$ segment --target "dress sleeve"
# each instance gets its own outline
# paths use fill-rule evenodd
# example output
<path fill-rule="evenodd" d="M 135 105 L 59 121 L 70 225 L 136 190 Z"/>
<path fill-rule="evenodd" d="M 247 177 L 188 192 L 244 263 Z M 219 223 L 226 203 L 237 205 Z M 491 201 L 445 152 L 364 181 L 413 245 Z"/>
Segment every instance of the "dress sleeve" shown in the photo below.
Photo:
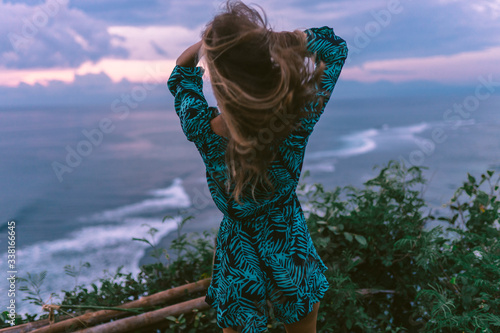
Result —
<path fill-rule="evenodd" d="M 322 114 L 326 105 L 330 98 L 348 54 L 348 49 L 345 41 L 334 33 L 333 29 L 326 26 L 319 28 L 311 28 L 304 31 L 307 36 L 307 49 L 310 55 L 315 55 L 316 66 L 321 62 L 325 62 L 325 68 L 321 79 L 317 87 L 316 99 L 306 107 L 306 111 L 310 111 L 308 117 L 302 121 L 303 125 L 302 129 L 310 133 Z M 322 98 L 322 103 L 319 102 Z"/>
<path fill-rule="evenodd" d="M 206 134 L 208 130 L 207 126 L 210 126 L 210 116 L 213 111 L 208 105 L 203 93 L 203 82 L 202 78 L 204 71 L 202 67 L 189 67 L 175 66 L 169 79 L 167 85 L 175 100 L 174 104 L 175 110 L 180 120 L 182 130 L 189 141 L 195 141 L 200 138 L 202 138 L 204 133 Z"/>

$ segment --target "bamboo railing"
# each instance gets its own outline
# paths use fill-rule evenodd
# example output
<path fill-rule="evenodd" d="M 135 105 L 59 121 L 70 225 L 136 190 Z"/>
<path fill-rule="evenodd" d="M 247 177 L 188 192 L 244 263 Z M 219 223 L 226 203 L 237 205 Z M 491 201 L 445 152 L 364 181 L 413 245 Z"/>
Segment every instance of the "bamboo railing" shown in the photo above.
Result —
<path fill-rule="evenodd" d="M 207 290 L 210 284 L 211 278 L 207 278 L 202 280 L 167 290 L 120 305 L 110 310 L 109 309 L 86 313 L 80 316 L 71 318 L 65 316 L 64 320 L 54 323 L 49 320 L 44 320 L 37 322 L 29 323 L 8 328 L 0 329 L 0 333 L 24 333 L 28 332 L 39 333 L 51 333 L 66 332 L 81 328 L 86 328 L 106 322 L 110 320 L 129 316 L 133 315 L 135 310 L 161 305 L 190 293 L 194 293 Z M 140 314 L 132 317 L 139 321 L 143 321 L 151 324 L 154 319 L 154 313 L 159 310 L 174 316 L 190 312 L 194 309 L 202 310 L 210 307 L 204 301 L 204 296 L 193 300 L 169 306 L 165 308 Z M 59 310 L 61 307 L 57 305 L 45 305 L 43 308 L 51 313 L 55 310 Z M 115 324 L 120 322 L 120 320 L 116 320 L 108 324 Z M 151 314 L 153 314 L 153 318 L 150 318 Z M 109 332 L 107 331 L 98 331 L 101 332 Z"/>
<path fill-rule="evenodd" d="M 46 305 L 42 308 L 49 312 L 49 319 L 42 320 L 8 328 L 0 329 L 0 333 L 24 333 L 28 332 L 39 333 L 60 333 L 65 332 L 88 333 L 123 333 L 148 327 L 155 327 L 165 325 L 165 317 L 190 313 L 196 309 L 200 311 L 210 308 L 205 301 L 205 296 L 172 305 L 162 308 L 141 313 L 144 309 L 162 305 L 186 295 L 207 290 L 212 278 L 202 280 L 167 290 L 151 295 L 114 307 L 108 307 L 102 310 L 86 313 L 77 317 L 65 316 L 56 324 L 53 320 L 53 310 L 60 310 L 64 306 L 54 305 Z M 365 297 L 381 293 L 386 294 L 395 294 L 394 290 L 358 289 L 357 293 Z M 85 308 L 101 308 L 89 306 Z M 79 306 L 67 306 L 74 308 Z"/>
<path fill-rule="evenodd" d="M 93 327 L 77 331 L 77 333 L 122 333 L 154 324 L 158 324 L 165 320 L 165 316 L 177 316 L 183 313 L 190 313 L 193 309 L 203 310 L 208 309 L 209 305 L 205 301 L 205 296 L 203 296 L 198 298 L 173 305 L 164 308 L 134 316 L 125 318 Z"/>

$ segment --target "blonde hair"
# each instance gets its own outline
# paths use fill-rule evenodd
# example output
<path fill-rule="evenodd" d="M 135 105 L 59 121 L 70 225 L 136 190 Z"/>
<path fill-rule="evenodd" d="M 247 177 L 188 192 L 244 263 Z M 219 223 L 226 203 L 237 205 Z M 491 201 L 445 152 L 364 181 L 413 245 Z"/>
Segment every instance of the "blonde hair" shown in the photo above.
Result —
<path fill-rule="evenodd" d="M 249 186 L 254 200 L 256 187 L 266 192 L 274 192 L 274 187 L 267 173 L 268 166 L 275 159 L 279 144 L 294 129 L 300 125 L 300 119 L 306 115 L 305 105 L 315 97 L 315 85 L 322 72 L 322 65 L 314 71 L 308 62 L 305 33 L 298 30 L 291 32 L 275 32 L 268 28 L 267 17 L 263 11 L 263 16 L 256 10 L 239 1 L 227 1 L 225 10 L 208 23 L 202 37 L 203 48 L 214 94 L 229 131 L 229 139 L 225 157 L 229 181 L 227 189 L 238 203 L 245 189 Z"/>

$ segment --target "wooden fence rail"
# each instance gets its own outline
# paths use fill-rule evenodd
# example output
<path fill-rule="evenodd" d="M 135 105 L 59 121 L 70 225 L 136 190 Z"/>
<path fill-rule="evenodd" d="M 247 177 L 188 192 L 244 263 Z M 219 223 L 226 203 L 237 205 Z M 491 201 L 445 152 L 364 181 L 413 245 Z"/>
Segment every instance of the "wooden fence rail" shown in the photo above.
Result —
<path fill-rule="evenodd" d="M 0 329 L 0 333 L 24 333 L 28 332 L 41 333 L 51 333 L 68 332 L 68 330 L 88 327 L 108 321 L 112 319 L 124 317 L 132 315 L 132 312 L 128 312 L 116 310 L 101 310 L 93 312 L 87 313 L 80 316 L 60 321 L 56 323 L 52 323 L 49 321 L 44 321 L 45 326 L 41 327 L 33 323 L 29 323 L 8 328 Z M 210 284 L 211 278 L 207 278 L 202 280 L 167 290 L 148 296 L 143 297 L 137 300 L 117 306 L 117 308 L 127 309 L 142 308 L 157 306 L 181 297 L 188 294 L 207 290 Z M 45 308 L 58 309 L 57 305 L 49 306 Z"/>
<path fill-rule="evenodd" d="M 127 332 L 147 326 L 155 324 L 159 324 L 164 321 L 166 316 L 178 316 L 181 314 L 191 313 L 195 308 L 201 311 L 209 308 L 209 305 L 205 301 L 205 296 L 203 296 L 198 298 L 173 305 L 164 308 L 134 316 L 121 319 L 85 329 L 77 331 L 77 333 L 122 333 Z"/>
<path fill-rule="evenodd" d="M 205 301 L 205 296 L 172 305 L 159 309 L 134 315 L 133 309 L 141 309 L 155 307 L 189 294 L 207 290 L 212 278 L 202 280 L 167 290 L 114 307 L 120 310 L 112 310 L 108 309 L 91 312 L 75 317 L 67 316 L 62 317 L 63 319 L 56 323 L 49 319 L 42 320 L 8 328 L 0 329 L 0 333 L 58 333 L 67 332 L 90 333 L 122 333 L 146 327 L 151 327 L 157 325 L 162 326 L 166 316 L 177 316 L 190 313 L 195 309 L 202 311 L 208 309 L 209 305 Z M 369 297 L 376 294 L 395 294 L 394 290 L 358 289 L 357 293 L 365 297 Z M 61 310 L 59 305 L 45 305 L 44 308 L 52 314 L 54 310 Z"/>

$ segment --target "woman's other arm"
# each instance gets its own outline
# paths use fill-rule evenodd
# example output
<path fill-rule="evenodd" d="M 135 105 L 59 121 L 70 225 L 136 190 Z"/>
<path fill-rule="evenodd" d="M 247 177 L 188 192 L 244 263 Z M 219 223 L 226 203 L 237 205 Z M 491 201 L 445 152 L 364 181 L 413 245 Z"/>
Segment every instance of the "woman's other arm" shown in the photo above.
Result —
<path fill-rule="evenodd" d="M 322 90 L 326 92 L 331 93 L 333 90 L 344 64 L 348 54 L 348 49 L 345 41 L 340 37 L 335 34 L 332 28 L 326 26 L 319 28 L 311 28 L 306 30 L 307 49 L 310 55 L 314 55 L 316 63 L 318 64 L 322 61 L 326 65 L 321 85 Z"/>
<path fill-rule="evenodd" d="M 311 133 L 315 125 L 324 111 L 325 107 L 329 100 L 336 84 L 348 54 L 348 49 L 345 41 L 334 33 L 332 28 L 326 26 L 319 28 L 311 28 L 304 31 L 307 44 L 307 50 L 306 54 L 313 57 L 316 65 L 323 65 L 323 72 L 320 81 L 316 87 L 317 91 L 315 100 L 306 106 L 306 110 L 310 112 L 309 117 L 302 120 L 302 127 L 307 133 Z"/>
<path fill-rule="evenodd" d="M 202 77 L 204 71 L 202 67 L 196 67 L 198 62 L 198 54 L 200 51 L 201 41 L 187 48 L 179 57 L 168 81 L 167 85 L 174 98 L 174 104 L 175 110 L 179 118 L 184 133 L 189 141 L 194 141 L 206 134 L 208 130 L 210 114 L 210 110 L 203 94 L 203 82 Z"/>

